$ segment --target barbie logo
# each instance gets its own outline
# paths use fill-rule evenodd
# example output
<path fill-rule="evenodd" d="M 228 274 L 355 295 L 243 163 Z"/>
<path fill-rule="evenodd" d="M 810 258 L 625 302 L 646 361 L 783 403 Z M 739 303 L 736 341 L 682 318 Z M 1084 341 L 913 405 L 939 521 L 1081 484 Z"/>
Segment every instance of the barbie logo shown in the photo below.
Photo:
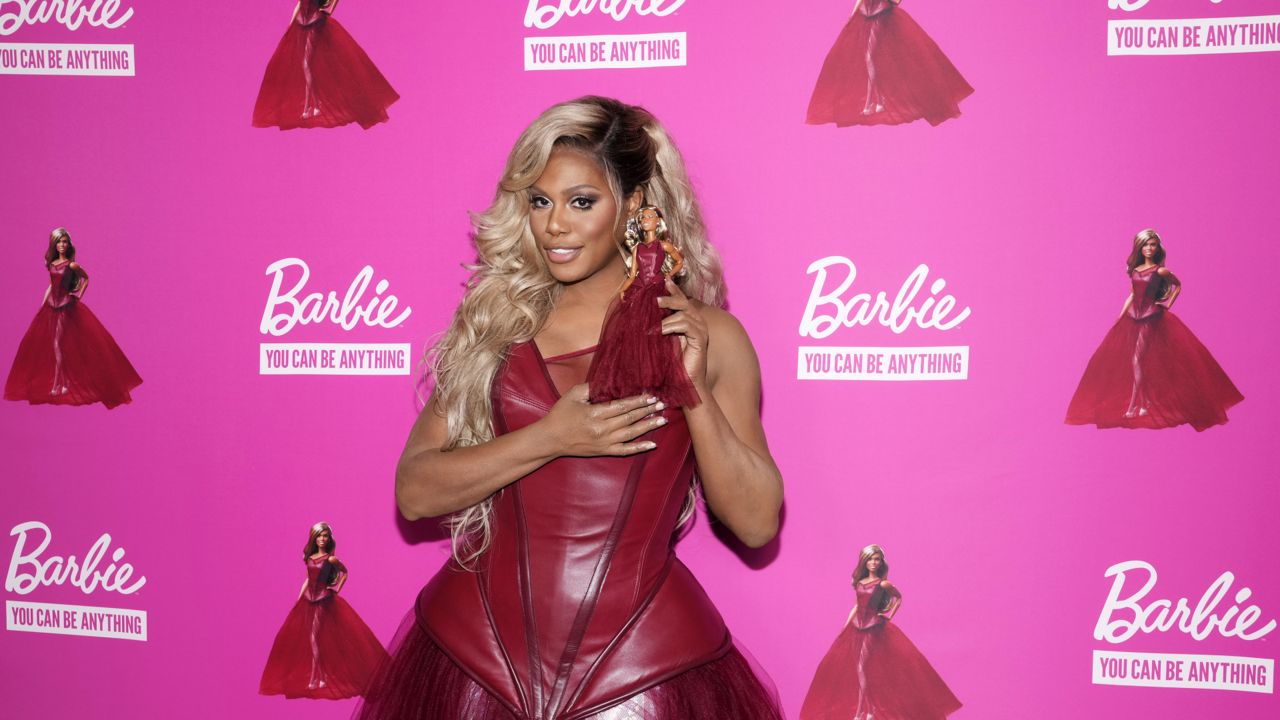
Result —
<path fill-rule="evenodd" d="M 1146 6 L 1150 0 L 1108 0 L 1108 5 L 1109 9 L 1130 12 L 1138 10 Z M 1220 4 L 1223 0 L 1209 0 L 1214 4 Z"/>
<path fill-rule="evenodd" d="M 6 578 L 5 590 L 23 596 L 42 586 L 70 584 L 86 594 L 91 594 L 97 589 L 128 595 L 138 591 L 146 583 L 146 577 L 141 577 L 131 584 L 127 584 L 133 575 L 134 567 L 128 563 L 119 564 L 125 554 L 124 548 L 116 548 L 111 554 L 111 562 L 104 569 L 98 569 L 111 546 L 111 535 L 103 533 L 79 562 L 74 555 L 66 557 L 56 555 L 42 556 L 51 541 L 52 533 L 48 526 L 38 521 L 29 521 L 15 526 L 10 534 L 17 537 Z M 28 544 L 34 541 L 37 546 L 28 552 Z"/>
<path fill-rule="evenodd" d="M 683 5 L 686 0 L 529 0 L 524 19 L 524 26 L 545 29 L 555 26 L 562 18 L 589 14 L 595 11 L 608 15 L 616 21 L 622 21 L 633 11 L 638 15 L 651 15 L 663 17 L 673 13 Z"/>
<path fill-rule="evenodd" d="M 373 267 L 366 265 L 356 276 L 340 300 L 336 292 L 301 294 L 310 276 L 309 266 L 302 259 L 288 258 L 274 262 L 267 267 L 266 274 L 273 277 L 271 291 L 261 319 L 260 333 L 278 336 L 286 334 L 299 324 L 308 324 L 329 321 L 348 331 L 362 323 L 371 327 L 393 328 L 401 324 L 412 312 L 408 307 L 395 316 L 398 300 L 394 295 L 383 296 L 389 286 L 389 280 L 383 279 L 376 284 L 373 297 L 366 301 L 365 295 L 374 274 Z M 286 274 L 296 272 L 296 279 L 288 291 L 282 292 Z"/>
<path fill-rule="evenodd" d="M 74 32 L 85 22 L 91 26 L 115 29 L 127 22 L 133 16 L 133 8 L 126 8 L 121 12 L 119 0 L 93 0 L 86 8 L 84 0 L 0 0 L 0 36 L 11 35 L 23 25 L 45 24 L 55 22 Z"/>
<path fill-rule="evenodd" d="M 800 335 L 820 339 L 828 337 L 840 327 L 866 326 L 877 323 L 900 335 L 912 324 L 923 329 L 932 328 L 943 331 L 953 329 L 970 315 L 969 307 L 955 313 L 956 299 L 950 294 L 939 296 L 947 282 L 939 277 L 929 286 L 928 297 L 917 299 L 930 272 L 927 265 L 919 264 L 905 280 L 891 302 L 883 290 L 873 297 L 870 293 L 858 293 L 847 298 L 843 295 L 854 283 L 857 273 L 854 263 L 846 257 L 832 256 L 812 262 L 806 273 L 816 276 L 799 329 Z M 829 288 L 829 267 L 844 268 L 844 276 L 833 288 Z"/>
<path fill-rule="evenodd" d="M 1104 577 L 1114 577 L 1112 586 L 1094 631 L 1094 638 L 1115 644 L 1122 643 L 1139 633 L 1166 632 L 1176 627 L 1199 642 L 1215 631 L 1223 637 L 1238 637 L 1244 640 L 1255 640 L 1272 632 L 1278 624 L 1273 619 L 1258 629 L 1252 629 L 1263 613 L 1257 605 L 1240 608 L 1253 593 L 1248 587 L 1242 587 L 1234 593 L 1234 603 L 1220 612 L 1218 608 L 1236 579 L 1232 572 L 1223 572 L 1206 590 L 1193 609 L 1186 597 L 1173 601 L 1162 598 L 1142 603 L 1157 583 L 1157 572 L 1150 563 L 1134 560 L 1111 565 Z M 1140 588 L 1126 595 L 1126 584 L 1130 582 L 1130 572 L 1145 578 Z"/>

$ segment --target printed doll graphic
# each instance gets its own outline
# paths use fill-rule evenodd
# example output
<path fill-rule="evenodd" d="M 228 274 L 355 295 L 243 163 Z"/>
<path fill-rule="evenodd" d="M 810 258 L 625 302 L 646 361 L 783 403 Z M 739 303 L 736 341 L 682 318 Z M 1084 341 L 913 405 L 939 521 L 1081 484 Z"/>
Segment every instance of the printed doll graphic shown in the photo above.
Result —
<path fill-rule="evenodd" d="M 680 274 L 683 268 L 683 258 L 678 248 L 667 240 L 667 228 L 659 207 L 646 206 L 639 209 L 627 224 L 625 240 L 630 249 L 628 272 L 617 299 L 610 308 L 587 377 L 590 390 L 589 401 L 595 403 L 644 394 L 654 395 L 669 407 L 697 407 L 699 397 L 685 369 L 679 340 L 673 335 L 662 335 L 662 321 L 671 311 L 658 305 L 659 298 L 668 296 L 666 282 Z"/>
<path fill-rule="evenodd" d="M 901 594 L 887 579 L 889 567 L 880 545 L 870 545 L 862 550 L 852 582 L 857 598 L 845 626 L 819 665 L 802 706 L 799 720 L 940 720 L 960 708 L 961 704 L 918 649 L 891 621 L 901 605 Z"/>
<path fill-rule="evenodd" d="M 922 118 L 935 126 L 946 120 L 960 116 L 959 102 L 972 93 L 973 89 L 931 38 L 899 5 L 902 0 L 856 0 L 852 15 L 826 57 L 809 104 L 806 122 L 810 124 L 834 123 L 838 126 L 908 123 Z"/>
<path fill-rule="evenodd" d="M 348 577 L 347 567 L 333 554 L 336 546 L 330 526 L 321 521 L 312 527 L 303 554 L 307 576 L 298 599 L 275 638 L 260 684 L 260 694 L 283 695 L 287 698 L 341 699 L 364 694 L 378 665 L 388 658 L 386 651 L 366 625 L 346 601 L 338 595 Z"/>
<path fill-rule="evenodd" d="M 1091 358 L 1067 410 L 1067 424 L 1093 424 L 1100 428 L 1120 427 L 1161 429 L 1190 423 L 1198 432 L 1228 421 L 1226 410 L 1244 398 L 1206 348 L 1170 310 L 1181 291 L 1181 283 L 1165 266 L 1166 251 L 1156 230 L 1146 229 L 1136 235 L 1127 266 L 1132 292 L 1119 317 Z"/>
<path fill-rule="evenodd" d="M 366 129 L 388 120 L 386 109 L 400 97 L 348 32 L 332 16 L 338 0 L 299 0 L 290 24 L 267 66 L 255 105 L 252 124 L 256 127 L 278 126 L 282 130 L 297 128 L 336 127 L 356 122 Z"/>
<path fill-rule="evenodd" d="M 20 343 L 5 385 L 4 399 L 39 404 L 85 405 L 100 402 L 110 409 L 131 401 L 130 391 L 143 381 L 106 328 L 82 301 L 89 279 L 88 273 L 75 261 L 76 251 L 66 228 L 52 230 L 44 260 L 50 282 L 40 308 Z"/>

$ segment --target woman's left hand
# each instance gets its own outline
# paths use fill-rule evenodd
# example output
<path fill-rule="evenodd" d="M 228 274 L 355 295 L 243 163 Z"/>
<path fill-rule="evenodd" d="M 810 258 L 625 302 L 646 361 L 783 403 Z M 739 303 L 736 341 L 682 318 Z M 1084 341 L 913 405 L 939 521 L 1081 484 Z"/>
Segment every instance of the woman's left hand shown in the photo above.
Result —
<path fill-rule="evenodd" d="M 696 388 L 705 389 L 707 370 L 707 349 L 709 338 L 708 326 L 699 308 L 688 298 L 674 281 L 668 278 L 665 282 L 669 295 L 658 299 L 658 305 L 673 312 L 662 321 L 661 331 L 665 335 L 681 335 L 682 356 L 686 372 Z"/>

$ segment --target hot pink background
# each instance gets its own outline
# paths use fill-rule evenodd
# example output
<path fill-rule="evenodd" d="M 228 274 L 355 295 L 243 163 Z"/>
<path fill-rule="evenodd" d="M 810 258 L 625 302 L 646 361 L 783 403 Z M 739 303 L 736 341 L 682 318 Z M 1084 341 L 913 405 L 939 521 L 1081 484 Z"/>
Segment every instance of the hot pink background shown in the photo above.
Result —
<path fill-rule="evenodd" d="M 732 306 L 760 352 L 770 444 L 788 484 L 780 539 L 762 551 L 746 552 L 712 533 L 704 512 L 678 552 L 705 584 L 737 636 L 770 672 L 792 717 L 853 598 L 847 581 L 861 546 L 880 542 L 906 602 L 896 620 L 966 705 L 956 718 L 1275 717 L 1275 695 L 1091 685 L 1092 649 L 1275 657 L 1275 635 L 1251 642 L 1163 633 L 1111 647 L 1091 637 L 1116 562 L 1145 559 L 1161 572 L 1154 597 L 1196 599 L 1223 570 L 1233 571 L 1269 620 L 1280 613 L 1277 510 L 1276 261 L 1277 55 L 1107 58 L 1107 19 L 1273 14 L 1274 1 L 1157 0 L 1139 13 L 1110 12 L 1104 3 L 905 3 L 977 90 L 947 124 L 835 129 L 802 124 L 811 85 L 852 4 L 844 0 L 791 5 L 690 0 L 672 17 L 568 18 L 549 31 L 524 30 L 522 4 L 344 2 L 337 15 L 402 95 L 385 126 L 280 133 L 248 126 L 261 71 L 288 22 L 289 2 L 180 4 L 134 1 L 135 17 L 119 30 L 23 28 L 5 42 L 133 42 L 136 78 L 1 77 L 5 172 L 0 175 L 0 354 L 14 353 L 47 283 L 40 259 L 51 227 L 67 225 L 93 282 L 86 299 L 145 377 L 132 405 L 113 410 L 1 404 L 0 529 L 37 519 L 53 528 L 51 553 L 80 555 L 105 531 L 148 582 L 132 597 L 51 587 L 8 599 L 146 609 L 151 633 L 147 643 L 0 631 L 0 692 L 12 717 L 346 717 L 353 702 L 287 701 L 255 694 L 266 652 L 304 577 L 299 554 L 312 522 L 329 521 L 352 577 L 343 593 L 384 642 L 449 551 L 432 524 L 399 521 L 392 496 L 392 469 L 417 408 L 412 377 L 260 377 L 260 341 L 426 342 L 447 326 L 470 260 L 468 212 L 486 207 L 514 137 L 546 105 L 593 92 L 644 105 L 662 119 L 681 146 L 726 267 Z M 1176 309 L 1246 394 L 1227 425 L 1209 430 L 1105 431 L 1064 425 L 1061 418 L 1081 371 L 1129 292 L 1122 267 L 1134 232 L 1158 227 L 1184 291 Z M 814 259 L 843 254 L 858 264 L 857 291 L 893 291 L 922 262 L 973 315 L 955 331 L 844 329 L 822 342 L 797 335 Z M 342 291 L 366 263 L 413 314 L 395 330 L 309 325 L 276 340 L 258 333 L 273 260 L 302 257 L 314 272 L 307 291 Z M 892 383 L 796 381 L 797 346 L 970 345 L 972 365 L 968 381 Z M 525 73 L 520 56 L 525 35 L 569 35 L 687 31 L 687 68 Z"/>

